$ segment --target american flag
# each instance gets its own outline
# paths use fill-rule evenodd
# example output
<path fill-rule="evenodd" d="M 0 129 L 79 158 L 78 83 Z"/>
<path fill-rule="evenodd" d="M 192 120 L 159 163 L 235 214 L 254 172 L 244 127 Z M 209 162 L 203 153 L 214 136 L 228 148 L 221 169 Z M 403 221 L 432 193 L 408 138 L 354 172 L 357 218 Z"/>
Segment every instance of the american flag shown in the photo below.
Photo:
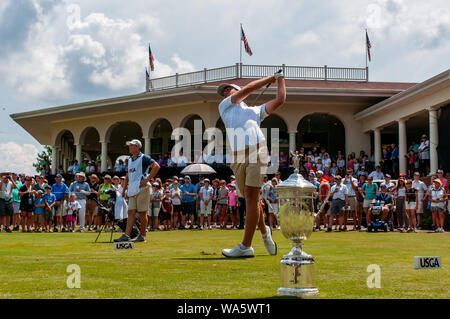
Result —
<path fill-rule="evenodd" d="M 146 73 L 146 90 L 149 91 L 150 91 L 150 88 L 152 88 L 152 84 L 149 73 L 148 74 L 147 68 L 145 69 Z"/>
<path fill-rule="evenodd" d="M 244 31 L 241 25 L 241 39 L 244 43 L 245 51 L 251 56 L 252 56 L 252 52 L 247 41 Z"/>
<path fill-rule="evenodd" d="M 369 61 L 371 61 L 371 55 L 370 53 L 371 45 L 367 31 L 366 29 L 366 43 L 368 58 Z"/>
<path fill-rule="evenodd" d="M 149 54 L 150 70 L 153 71 L 154 71 L 154 58 L 150 47 L 150 43 L 149 45 Z"/>

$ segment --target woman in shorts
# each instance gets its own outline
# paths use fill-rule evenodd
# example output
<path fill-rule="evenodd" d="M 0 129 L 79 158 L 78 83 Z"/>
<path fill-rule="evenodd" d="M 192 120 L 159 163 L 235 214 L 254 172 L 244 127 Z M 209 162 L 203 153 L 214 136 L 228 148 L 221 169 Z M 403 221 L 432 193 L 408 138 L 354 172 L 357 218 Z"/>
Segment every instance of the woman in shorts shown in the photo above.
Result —
<path fill-rule="evenodd" d="M 159 214 L 161 207 L 161 202 L 164 195 L 161 187 L 159 183 L 155 181 L 152 185 L 152 193 L 150 209 L 148 213 L 149 223 L 148 229 L 151 230 L 159 230 L 160 223 L 159 218 Z"/>
<path fill-rule="evenodd" d="M 94 174 L 89 177 L 89 183 L 91 194 L 87 196 L 86 203 L 86 219 L 88 226 L 88 231 L 100 229 L 101 222 L 97 222 L 97 205 L 94 199 L 97 199 L 99 187 L 99 178 Z M 95 227 L 92 226 L 95 224 Z"/>
<path fill-rule="evenodd" d="M 371 218 L 369 213 L 369 209 L 373 199 L 375 199 L 378 188 L 377 184 L 373 183 L 373 178 L 374 177 L 370 176 L 367 178 L 367 182 L 363 185 L 361 189 L 361 193 L 364 199 L 363 203 L 363 207 L 366 215 L 366 220 L 368 226 L 371 222 Z"/>
<path fill-rule="evenodd" d="M 228 206 L 228 189 L 226 186 L 226 182 L 225 180 L 221 180 L 219 184 L 219 187 L 217 201 L 217 206 L 220 212 L 219 213 L 219 221 L 220 227 L 221 229 L 225 229 L 228 227 L 226 227 L 228 220 L 227 212 Z"/>
<path fill-rule="evenodd" d="M 437 225 L 436 223 L 437 228 L 434 232 L 444 232 L 445 214 L 445 202 L 447 201 L 448 197 L 445 190 L 442 186 L 442 181 L 437 178 L 433 180 L 433 186 L 431 190 L 429 190 L 429 196 L 431 204 L 431 211 L 435 218 Z"/>
<path fill-rule="evenodd" d="M 36 191 L 34 191 L 32 186 L 33 180 L 31 176 L 27 176 L 25 180 L 25 184 L 19 189 L 19 195 L 21 198 L 20 206 L 22 227 L 22 232 L 31 232 L 32 222 L 33 224 L 33 215 L 35 195 Z"/>
<path fill-rule="evenodd" d="M 181 222 L 181 215 L 180 217 L 181 209 L 181 203 L 182 193 L 181 189 L 179 189 L 178 185 L 178 180 L 174 179 L 172 184 L 173 188 L 171 190 L 170 197 L 172 201 L 173 209 L 173 227 L 178 227 L 178 229 L 184 229 L 184 226 L 179 223 L 179 219 Z"/>
<path fill-rule="evenodd" d="M 417 209 L 418 205 L 418 193 L 416 189 L 412 187 L 412 180 L 408 180 L 406 183 L 405 202 L 406 213 L 407 213 L 409 220 L 409 225 L 408 232 L 416 232 L 416 220 L 415 213 Z"/>

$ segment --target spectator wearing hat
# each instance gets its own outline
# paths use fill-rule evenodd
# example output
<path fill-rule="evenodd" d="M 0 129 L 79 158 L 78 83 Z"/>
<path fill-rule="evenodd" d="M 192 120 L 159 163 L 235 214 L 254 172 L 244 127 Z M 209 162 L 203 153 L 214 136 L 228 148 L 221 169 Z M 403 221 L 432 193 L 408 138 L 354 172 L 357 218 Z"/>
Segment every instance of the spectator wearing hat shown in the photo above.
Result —
<path fill-rule="evenodd" d="M 210 180 L 206 178 L 203 180 L 204 184 L 199 190 L 200 206 L 200 210 L 199 217 L 200 221 L 199 225 L 199 229 L 207 228 L 211 229 L 211 212 L 212 204 L 214 189 L 210 185 Z M 203 222 L 206 216 L 206 224 Z"/>
<path fill-rule="evenodd" d="M 238 229 L 240 217 L 237 210 L 238 202 L 236 189 L 236 185 L 233 183 L 229 185 L 228 200 L 228 212 L 231 218 L 232 224 L 231 228 L 234 229 Z"/>
<path fill-rule="evenodd" d="M 51 230 L 52 223 L 55 213 L 56 196 L 55 195 L 51 193 L 51 186 L 47 185 L 45 187 L 45 193 L 43 196 L 44 201 L 45 205 L 44 214 L 44 226 L 45 232 L 50 232 Z"/>
<path fill-rule="evenodd" d="M 107 174 L 103 178 L 103 184 L 100 185 L 98 189 L 98 195 L 102 206 L 107 207 L 109 198 L 112 196 L 106 192 L 111 189 L 117 190 L 116 189 L 116 188 L 112 182 L 112 180 L 111 176 Z M 108 232 L 110 231 L 110 221 L 105 221 L 105 231 Z M 105 217 L 106 212 L 103 212 L 102 216 L 99 218 L 103 218 L 104 215 Z"/>
<path fill-rule="evenodd" d="M 88 158 L 84 158 L 83 162 L 80 165 L 80 172 L 88 173 L 87 172 L 87 168 L 89 164 L 89 162 Z"/>
<path fill-rule="evenodd" d="M 9 229 L 10 220 L 13 216 L 14 212 L 13 203 L 13 189 L 18 188 L 11 175 L 11 174 L 1 176 L 0 183 L 0 225 L 2 224 L 6 232 L 11 232 L 10 227 Z"/>
<path fill-rule="evenodd" d="M 164 194 L 160 184 L 158 182 L 154 182 L 152 185 L 152 189 L 151 208 L 148 215 L 149 221 L 149 227 L 148 225 L 149 230 L 153 230 L 158 231 L 160 226 L 160 221 L 159 216 L 161 208 L 161 202 L 163 198 Z"/>
<path fill-rule="evenodd" d="M 443 170 L 439 169 L 438 168 L 437 173 L 438 178 L 442 183 L 442 187 L 445 189 L 449 188 L 448 187 L 448 183 L 447 178 L 444 177 L 444 174 Z"/>
<path fill-rule="evenodd" d="M 56 232 L 60 230 L 64 230 L 65 232 L 65 227 L 66 223 L 66 219 L 65 217 L 67 213 L 65 210 L 65 204 L 68 198 L 69 193 L 69 189 L 66 184 L 63 183 L 63 179 L 62 175 L 58 174 L 55 178 L 55 184 L 52 185 L 52 194 L 54 194 L 56 198 L 55 209 L 55 225 L 53 231 Z"/>
<path fill-rule="evenodd" d="M 95 230 L 99 231 L 102 223 L 102 217 L 97 214 L 98 210 L 97 204 L 94 200 L 98 199 L 99 192 L 99 179 L 97 175 L 93 174 L 89 178 L 89 185 L 91 194 L 86 196 L 86 218 L 88 227 L 88 231 Z"/>
<path fill-rule="evenodd" d="M 86 201 L 86 193 L 90 193 L 90 188 L 89 184 L 85 180 L 85 173 L 81 172 L 75 174 L 75 181 L 70 185 L 69 190 L 69 194 L 75 193 L 77 201 L 80 206 L 78 213 L 78 219 L 80 227 L 77 231 L 84 232 L 85 228 Z"/>
<path fill-rule="evenodd" d="M 348 214 L 350 214 L 353 218 L 353 228 L 355 231 L 359 224 L 358 217 L 360 216 L 356 212 L 357 201 L 356 194 L 358 187 L 358 180 L 353 177 L 353 169 L 348 169 L 344 179 L 342 182 L 347 188 L 348 202 L 347 208 L 344 213 L 344 230 L 347 230 L 347 226 Z"/>
<path fill-rule="evenodd" d="M 20 219 L 20 202 L 19 191 L 23 184 L 22 183 L 17 174 L 13 173 L 12 176 L 12 180 L 16 185 L 17 187 L 12 189 L 12 203 L 14 212 L 13 216 L 13 220 L 12 223 L 14 228 L 12 229 L 15 231 L 19 231 Z"/>
<path fill-rule="evenodd" d="M 39 189 L 36 193 L 36 198 L 34 201 L 34 232 L 41 232 L 43 225 L 43 218 L 45 207 L 45 202 L 43 198 L 43 191 Z"/>
<path fill-rule="evenodd" d="M 425 197 L 427 191 L 427 187 L 425 183 L 420 180 L 420 173 L 415 171 L 414 175 L 414 179 L 412 182 L 412 187 L 415 188 L 418 194 L 417 208 L 416 211 L 417 221 L 416 225 L 418 230 L 421 230 L 421 215 L 423 214 L 424 210 L 424 206 L 423 201 Z"/>
<path fill-rule="evenodd" d="M 342 177 L 339 175 L 335 177 L 336 184 L 331 187 L 330 192 L 330 197 L 332 198 L 332 202 L 330 210 L 328 225 L 329 229 L 333 222 L 333 218 L 336 214 L 336 221 L 339 227 L 339 231 L 345 231 L 343 224 L 344 224 L 344 207 L 348 205 L 348 190 L 346 186 L 342 182 L 341 184 Z"/>
<path fill-rule="evenodd" d="M 149 208 L 151 197 L 151 193 L 150 180 L 155 177 L 160 168 L 157 162 L 149 156 L 144 154 L 141 152 L 142 144 L 139 140 L 135 139 L 126 143 L 129 147 L 129 151 L 131 155 L 128 160 L 126 180 L 122 194 L 125 198 L 126 191 L 129 199 L 128 206 L 128 216 L 126 230 L 124 234 L 119 238 L 114 240 L 117 242 L 127 241 L 142 242 L 146 242 L 147 214 Z M 130 238 L 131 232 L 136 220 L 136 214 L 139 214 L 140 222 L 140 234 L 135 238 Z M 148 169 L 151 169 L 150 173 L 148 175 Z"/>
<path fill-rule="evenodd" d="M 446 194 L 445 190 L 442 186 L 442 181 L 438 178 L 433 180 L 432 188 L 428 192 L 430 198 L 431 206 L 431 210 L 433 215 L 436 222 L 436 232 L 445 232 L 444 228 L 445 220 L 445 203 L 448 199 L 448 195 Z"/>
<path fill-rule="evenodd" d="M 194 196 L 198 195 L 197 194 L 197 190 L 195 186 L 191 182 L 190 176 L 186 175 L 184 178 L 184 184 L 179 187 L 182 192 L 182 198 L 181 202 L 182 206 L 182 225 L 190 228 L 188 229 L 193 229 L 193 225 L 195 222 L 194 218 L 195 210 L 196 209 Z"/>

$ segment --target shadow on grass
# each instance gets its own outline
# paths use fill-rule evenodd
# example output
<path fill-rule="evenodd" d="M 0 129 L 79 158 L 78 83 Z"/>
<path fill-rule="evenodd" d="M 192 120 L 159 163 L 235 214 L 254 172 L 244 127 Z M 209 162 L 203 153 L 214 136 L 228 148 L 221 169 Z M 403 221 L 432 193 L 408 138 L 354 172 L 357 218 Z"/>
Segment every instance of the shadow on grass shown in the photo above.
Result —
<path fill-rule="evenodd" d="M 235 258 L 227 258 L 223 256 L 221 257 L 181 257 L 171 258 L 177 260 L 182 260 L 201 261 L 205 261 L 209 260 L 214 261 L 220 260 L 223 261 L 242 260 L 253 260 L 254 258 L 245 257 Z M 257 255 L 254 257 L 263 257 L 267 255 L 265 255 Z"/>

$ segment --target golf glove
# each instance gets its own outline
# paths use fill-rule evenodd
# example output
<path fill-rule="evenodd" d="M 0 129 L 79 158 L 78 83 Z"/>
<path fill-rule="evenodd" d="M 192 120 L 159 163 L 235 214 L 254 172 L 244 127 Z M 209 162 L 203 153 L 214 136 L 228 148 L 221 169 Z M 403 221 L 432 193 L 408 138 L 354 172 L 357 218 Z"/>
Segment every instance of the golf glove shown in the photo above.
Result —
<path fill-rule="evenodd" d="M 283 71 L 281 70 L 277 71 L 279 72 L 274 73 L 275 80 L 276 80 L 281 77 L 284 77 Z"/>

